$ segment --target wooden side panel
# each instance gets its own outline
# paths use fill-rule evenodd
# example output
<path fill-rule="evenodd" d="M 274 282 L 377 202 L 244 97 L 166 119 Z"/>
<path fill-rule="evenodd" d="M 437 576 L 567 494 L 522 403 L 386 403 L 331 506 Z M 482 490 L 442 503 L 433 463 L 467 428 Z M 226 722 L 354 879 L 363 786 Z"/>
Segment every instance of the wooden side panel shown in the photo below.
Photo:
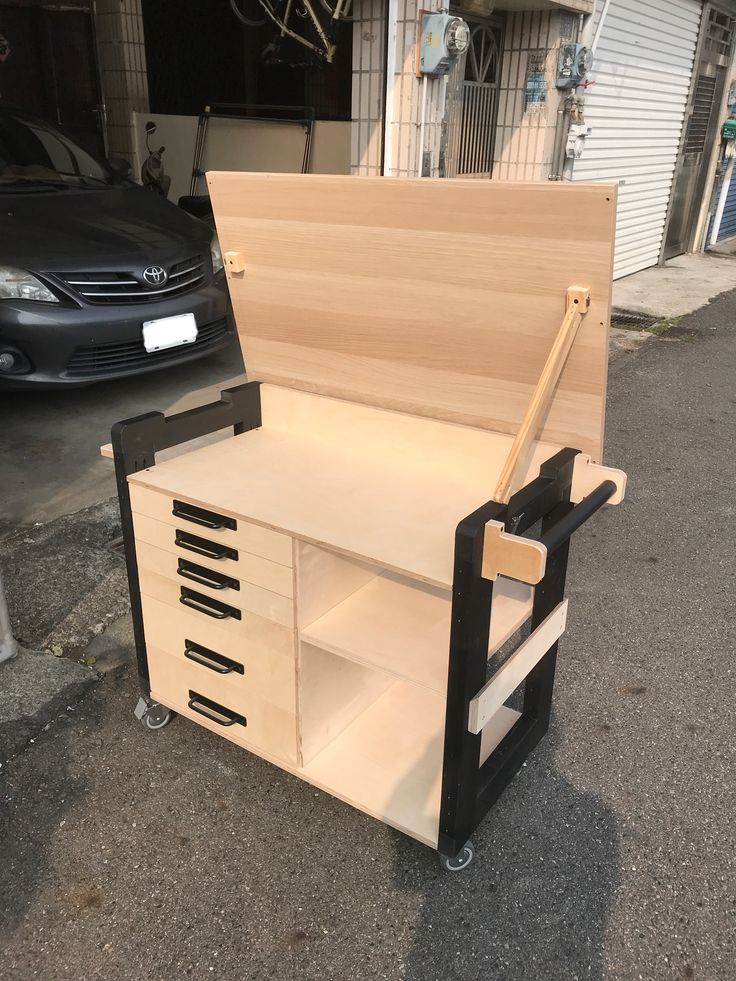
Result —
<path fill-rule="evenodd" d="M 541 431 L 541 439 L 581 449 L 599 460 L 602 453 L 616 189 L 604 184 L 505 184 L 497 182 L 352 178 L 322 176 L 209 173 L 208 180 L 222 249 L 243 254 L 244 271 L 227 275 L 249 376 L 292 387 L 513 434 L 519 427 L 565 313 L 567 290 L 573 284 L 591 290 L 591 307 L 572 348 Z"/>

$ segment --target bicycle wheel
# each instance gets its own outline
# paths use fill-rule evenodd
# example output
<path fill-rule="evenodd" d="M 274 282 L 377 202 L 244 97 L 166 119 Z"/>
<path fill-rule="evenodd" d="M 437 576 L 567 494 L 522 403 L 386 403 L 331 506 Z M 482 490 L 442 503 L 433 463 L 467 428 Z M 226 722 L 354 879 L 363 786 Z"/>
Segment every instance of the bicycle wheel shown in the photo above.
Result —
<path fill-rule="evenodd" d="M 269 19 L 261 0 L 230 0 L 230 6 L 232 11 L 240 22 L 249 27 L 262 27 Z"/>

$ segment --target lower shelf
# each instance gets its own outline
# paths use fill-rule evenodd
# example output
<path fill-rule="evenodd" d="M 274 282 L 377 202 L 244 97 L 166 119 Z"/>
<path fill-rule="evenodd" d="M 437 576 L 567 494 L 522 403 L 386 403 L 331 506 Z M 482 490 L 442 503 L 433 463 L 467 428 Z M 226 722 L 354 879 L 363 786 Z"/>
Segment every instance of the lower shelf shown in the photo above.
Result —
<path fill-rule="evenodd" d="M 342 800 L 433 847 L 437 845 L 438 833 L 445 713 L 445 699 L 424 689 L 400 682 L 395 682 L 328 744 L 300 773 L 305 779 L 321 787 Z"/>
<path fill-rule="evenodd" d="M 446 705 L 445 698 L 407 683 L 393 682 L 386 691 L 325 746 L 315 758 L 302 769 L 299 775 L 347 803 L 422 842 L 436 849 L 438 841 Z M 519 712 L 503 707 L 490 721 L 481 735 L 480 763 L 484 762 L 519 718 Z"/>

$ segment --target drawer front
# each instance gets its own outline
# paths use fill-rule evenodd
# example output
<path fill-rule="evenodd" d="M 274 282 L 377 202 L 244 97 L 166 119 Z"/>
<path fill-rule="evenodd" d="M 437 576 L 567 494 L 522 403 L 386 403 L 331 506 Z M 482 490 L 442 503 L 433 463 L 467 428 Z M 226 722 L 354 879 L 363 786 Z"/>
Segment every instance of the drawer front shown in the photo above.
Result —
<path fill-rule="evenodd" d="M 249 615 L 254 614 L 292 629 L 295 623 L 294 604 L 292 600 L 248 583 L 241 583 L 240 590 L 227 589 L 220 591 L 178 577 L 173 562 L 170 573 L 164 576 L 140 564 L 138 571 L 141 592 L 177 609 L 186 607 L 206 623 L 216 623 L 226 629 L 240 635 L 246 631 Z"/>
<path fill-rule="evenodd" d="M 255 691 L 275 705 L 287 711 L 294 707 L 295 696 L 295 635 L 292 630 L 256 616 L 248 616 L 245 635 L 236 635 L 213 623 L 204 623 L 203 618 L 183 607 L 176 610 L 146 595 L 142 595 L 143 621 L 147 648 L 154 648 L 192 667 L 197 675 L 217 685 L 224 698 L 227 692 Z M 238 667 L 223 671 L 228 662 Z"/>
<path fill-rule="evenodd" d="M 222 678 L 206 673 L 196 664 L 182 660 L 149 645 L 148 656 L 152 697 L 178 712 L 257 751 L 261 750 L 292 764 L 296 762 L 297 745 L 295 701 L 293 697 L 289 709 L 273 703 L 265 694 L 242 685 L 238 688 L 224 684 Z M 291 690 L 293 696 L 293 679 Z"/>
<path fill-rule="evenodd" d="M 194 535 L 179 528 L 139 514 L 134 514 L 133 519 L 138 561 L 164 574 L 165 561 L 163 553 L 168 555 L 170 564 L 176 573 L 178 558 L 201 565 L 218 573 L 234 577 L 280 595 L 291 598 L 294 594 L 294 577 L 292 568 L 244 551 L 220 544 L 198 535 Z M 155 556 L 160 551 L 162 555 Z"/>
<path fill-rule="evenodd" d="M 216 508 L 206 508 L 204 504 L 194 505 L 174 499 L 170 496 L 134 483 L 129 484 L 133 515 L 144 515 L 208 540 L 254 554 L 289 567 L 293 567 L 293 555 L 292 540 L 289 536 L 248 522 L 240 518 L 235 519 L 217 512 Z"/>

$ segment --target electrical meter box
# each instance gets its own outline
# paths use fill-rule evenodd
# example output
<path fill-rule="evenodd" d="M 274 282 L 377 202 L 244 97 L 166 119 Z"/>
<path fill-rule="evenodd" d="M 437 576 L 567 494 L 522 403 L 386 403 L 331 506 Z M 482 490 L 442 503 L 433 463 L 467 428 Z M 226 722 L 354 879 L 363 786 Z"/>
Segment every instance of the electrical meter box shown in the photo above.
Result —
<path fill-rule="evenodd" d="M 573 88 L 580 84 L 592 67 L 593 58 L 592 51 L 583 45 L 575 43 L 562 44 L 559 52 L 557 88 L 564 89 Z"/>
<path fill-rule="evenodd" d="M 425 14 L 421 17 L 421 29 L 418 65 L 420 75 L 443 75 L 449 72 L 458 58 L 467 50 L 470 39 L 470 31 L 466 22 L 460 18 L 449 14 Z"/>
<path fill-rule="evenodd" d="M 722 130 L 722 139 L 728 142 L 736 140 L 736 118 L 729 118 L 724 124 Z"/>

